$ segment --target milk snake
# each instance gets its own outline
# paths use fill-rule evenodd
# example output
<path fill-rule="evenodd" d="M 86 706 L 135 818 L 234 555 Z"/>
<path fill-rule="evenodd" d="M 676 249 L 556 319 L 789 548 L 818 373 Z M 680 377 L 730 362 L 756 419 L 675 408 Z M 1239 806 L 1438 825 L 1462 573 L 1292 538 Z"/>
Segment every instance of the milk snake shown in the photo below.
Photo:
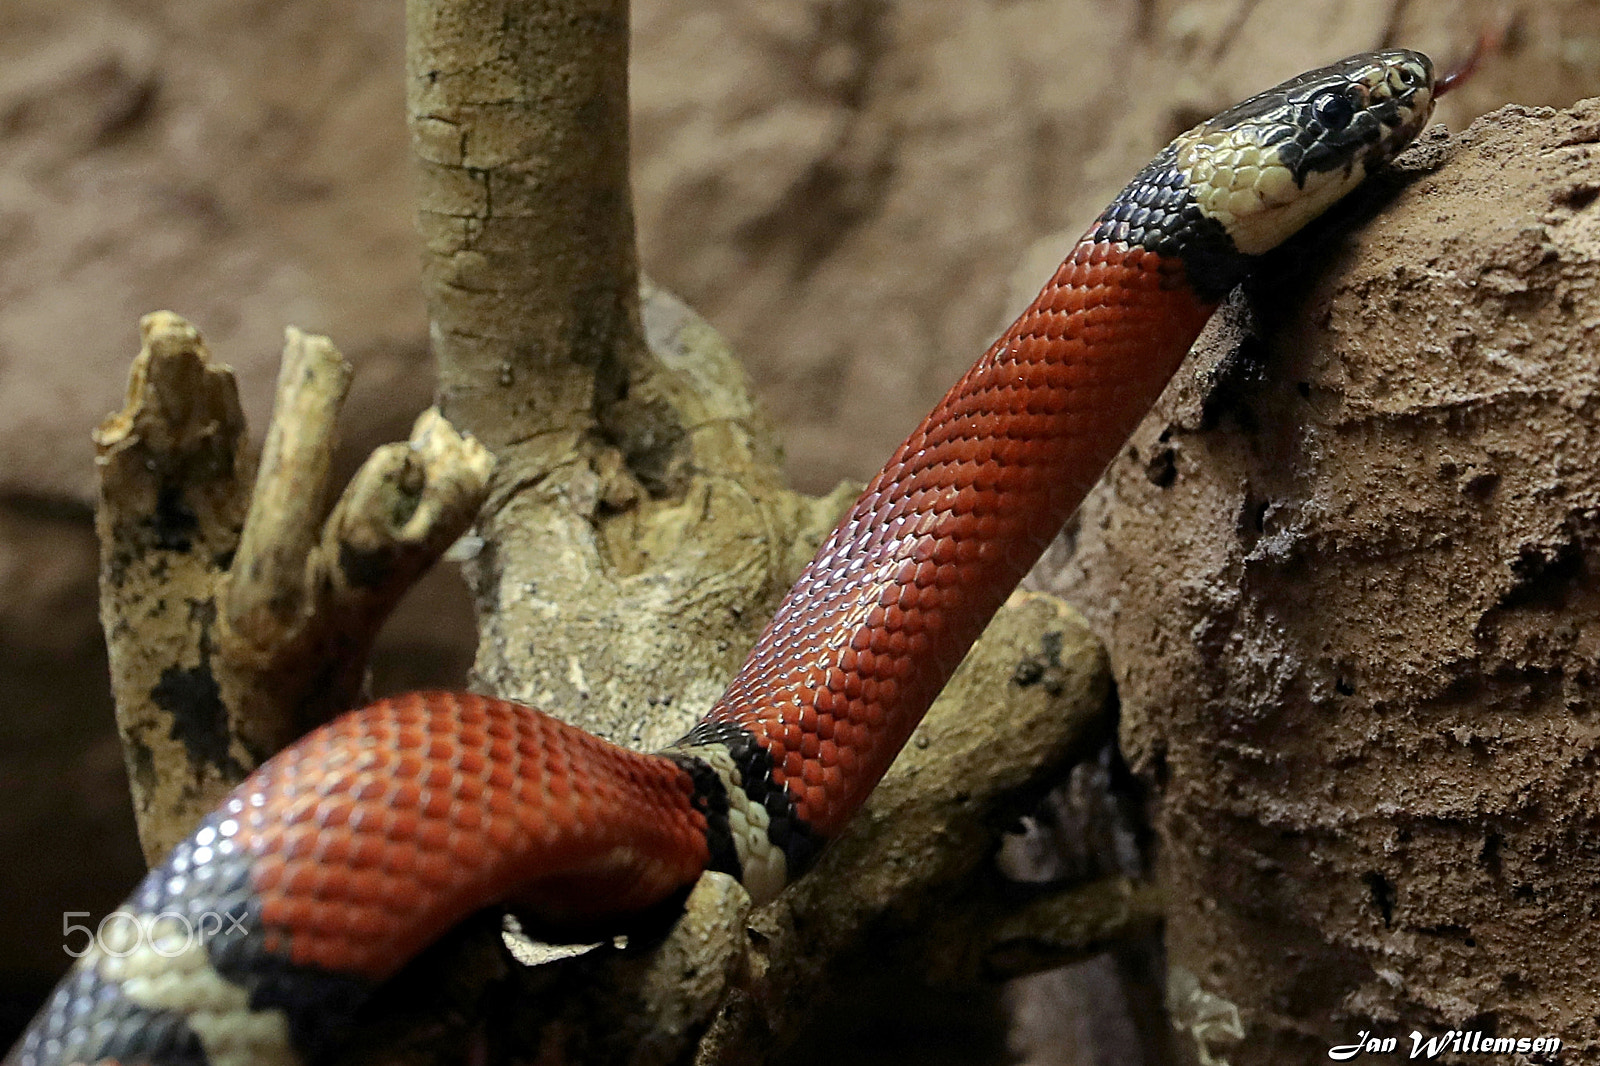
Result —
<path fill-rule="evenodd" d="M 1269 251 L 1404 147 L 1427 121 L 1439 89 L 1426 56 L 1398 50 L 1362 54 L 1281 84 L 1184 133 L 1154 158 L 1100 215 L 1036 298 L 894 454 L 807 567 L 722 698 L 678 745 L 656 755 L 627 751 L 529 708 L 472 693 L 422 692 L 386 699 L 333 720 L 263 765 L 138 887 L 122 911 L 166 922 L 106 933 L 69 973 L 5 1061 L 8 1066 L 102 1063 L 214 1066 L 318 1061 L 336 1047 L 345 1021 L 369 993 L 451 925 L 487 905 L 510 904 L 553 928 L 605 932 L 640 914 L 675 907 L 704 870 L 731 873 L 762 903 L 800 875 L 863 802 L 988 620 L 1078 504 L 1160 392 L 1222 297 Z M 220 914 L 197 939 L 173 915 L 197 924 Z"/>

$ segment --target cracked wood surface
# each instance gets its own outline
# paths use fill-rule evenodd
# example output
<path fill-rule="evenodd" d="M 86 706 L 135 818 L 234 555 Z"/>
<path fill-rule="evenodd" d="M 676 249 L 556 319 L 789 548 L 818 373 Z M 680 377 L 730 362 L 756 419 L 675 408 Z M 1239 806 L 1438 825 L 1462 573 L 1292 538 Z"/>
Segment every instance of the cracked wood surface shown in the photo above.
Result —
<path fill-rule="evenodd" d="M 773 426 L 752 400 L 744 374 L 719 336 L 671 296 L 637 279 L 626 171 L 626 3 L 621 0 L 565 0 L 530 5 L 459 0 L 411 0 L 407 98 L 422 187 L 419 215 L 443 409 L 494 448 L 499 466 L 466 571 L 478 601 L 481 628 L 474 686 L 529 703 L 619 743 L 649 749 L 673 742 L 715 700 L 786 589 L 856 492 L 847 485 L 818 500 L 784 487 Z M 748 925 L 742 889 L 711 876 L 695 891 L 687 917 L 657 949 L 501 972 L 470 948 L 472 933 L 439 950 L 465 952 L 456 995 L 495 997 L 494 989 L 529 981 L 544 989 L 485 1021 L 496 1033 L 511 1027 L 523 1055 L 566 1062 L 756 1062 L 793 1037 L 805 1013 L 798 1005 L 890 913 L 924 918 L 895 926 L 890 941 L 942 942 L 947 972 L 976 973 L 998 934 L 988 928 L 998 889 L 959 936 L 945 937 L 934 901 L 958 882 L 981 882 L 1005 822 L 994 813 L 1041 794 L 1040 775 L 1061 774 L 1107 720 L 1097 666 L 1083 663 L 1082 682 L 1045 699 L 1042 723 L 1005 773 L 978 754 L 1007 751 L 1004 692 L 1017 668 L 1014 649 L 1066 624 L 1046 607 L 1012 616 L 1020 627 L 967 674 L 979 679 L 945 698 L 969 743 L 924 758 L 947 769 L 898 779 L 941 818 L 862 819 L 820 869 Z M 1113 906 L 1101 899 L 1078 914 L 1093 941 L 1149 927 L 1155 907 L 1149 894 L 1125 890 Z M 424 1062 L 437 1055 L 426 1023 L 380 1041 L 386 1055 L 406 1047 Z M 1054 917 L 1036 943 L 1084 943 Z M 887 781 L 874 803 L 894 804 Z M 952 788 L 966 805 L 944 809 Z"/>
<path fill-rule="evenodd" d="M 168 311 L 142 319 L 143 346 L 132 367 L 126 406 L 96 431 L 101 494 L 95 517 L 101 544 L 101 609 L 119 725 L 145 860 L 154 864 L 256 766 L 311 727 L 362 701 L 370 643 L 398 598 L 470 523 L 486 491 L 491 461 L 484 448 L 458 434 L 433 411 L 420 417 L 409 443 L 382 448 L 363 466 L 326 520 L 331 440 L 350 371 L 329 340 L 289 330 L 274 422 L 253 488 L 247 434 L 231 370 L 213 360 L 196 328 Z"/>

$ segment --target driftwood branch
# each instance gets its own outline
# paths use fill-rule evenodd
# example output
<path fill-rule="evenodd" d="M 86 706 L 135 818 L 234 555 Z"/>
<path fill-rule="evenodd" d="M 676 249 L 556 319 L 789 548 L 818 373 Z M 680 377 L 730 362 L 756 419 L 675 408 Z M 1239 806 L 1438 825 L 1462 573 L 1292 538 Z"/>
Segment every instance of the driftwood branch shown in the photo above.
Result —
<path fill-rule="evenodd" d="M 447 943 L 396 982 L 362 1032 L 351 1062 L 450 1061 L 477 1040 L 511 1062 L 752 1064 L 764 1061 L 795 1036 L 843 966 L 865 959 L 931 980 L 998 980 L 1088 956 L 1113 942 L 1146 933 L 1160 920 L 1160 901 L 1154 890 L 1116 878 L 1074 886 L 1036 886 L 1028 897 L 998 873 L 993 860 L 1002 836 L 1075 761 L 1093 753 L 1107 737 L 1109 689 L 1103 651 L 1073 611 L 1050 596 L 1018 592 L 1004 608 L 863 810 L 814 870 L 772 904 L 751 914 L 744 890 L 722 875 L 706 875 L 689 899 L 685 916 L 660 944 L 621 950 L 605 949 L 528 969 L 486 950 L 497 930 L 481 928 Z"/>
<path fill-rule="evenodd" d="M 626 0 L 549 0 L 533 4 L 413 0 L 408 5 L 408 107 L 422 190 L 419 217 L 444 410 L 497 452 L 496 482 L 478 526 L 484 545 L 466 568 L 481 614 L 477 686 L 527 702 L 621 743 L 652 749 L 675 741 L 718 695 L 786 589 L 854 493 L 848 486 L 818 501 L 783 486 L 776 437 L 724 343 L 671 296 L 638 281 L 627 179 Z M 1020 812 L 1107 721 L 1103 691 L 1092 681 L 1051 703 L 1037 752 L 1012 751 L 1014 676 L 1020 656 L 1037 654 L 1070 625 L 1038 603 L 1014 614 L 932 723 L 898 765 L 847 839 L 794 892 L 746 921 L 737 888 L 706 879 L 678 930 L 655 952 L 585 956 L 504 980 L 532 982 L 490 1025 L 511 1028 L 523 1053 L 556 1061 L 757 1062 L 797 1031 L 808 992 L 877 932 L 916 968 L 999 977 L 1032 959 L 1064 958 L 1152 922 L 1156 904 L 1145 889 L 1098 885 L 1071 918 L 1010 899 L 983 875 L 1005 823 L 997 811 Z M 455 1029 L 403 1011 L 415 1040 Z M 385 1010 L 383 1047 L 410 1046 Z M 427 962 L 419 980 L 438 982 L 438 966 Z M 984 756 L 1007 752 L 1009 770 Z"/>
<path fill-rule="evenodd" d="M 328 340 L 289 331 L 272 428 L 252 494 L 246 431 L 231 370 L 214 362 L 195 328 L 174 314 L 158 311 L 141 322 L 144 344 L 131 372 L 127 405 L 96 431 L 101 490 L 96 522 L 102 549 L 102 622 L 107 635 L 117 713 L 146 860 L 155 862 L 255 766 L 306 730 L 361 699 L 370 642 L 398 597 L 470 523 L 486 491 L 491 462 L 484 448 L 454 433 L 436 414 L 422 417 L 410 443 L 387 448 L 370 459 L 328 520 L 324 521 L 335 420 L 350 370 Z"/>
<path fill-rule="evenodd" d="M 264 444 L 256 486 L 234 560 L 224 615 L 230 636 L 244 654 L 256 653 L 264 662 L 275 657 L 304 622 L 309 592 L 305 570 L 311 547 L 317 540 L 327 499 L 337 415 L 348 389 L 352 369 L 328 340 L 289 329 L 280 368 L 273 417 Z"/>

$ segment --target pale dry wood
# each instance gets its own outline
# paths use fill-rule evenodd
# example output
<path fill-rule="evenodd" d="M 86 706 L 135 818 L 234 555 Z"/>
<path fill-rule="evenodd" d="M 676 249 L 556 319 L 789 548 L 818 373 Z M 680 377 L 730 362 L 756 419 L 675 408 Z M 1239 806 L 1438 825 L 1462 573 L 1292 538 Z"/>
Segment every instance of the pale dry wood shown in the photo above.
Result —
<path fill-rule="evenodd" d="M 256 654 L 268 662 L 303 625 L 307 600 L 306 561 L 318 535 L 327 500 L 338 413 L 348 391 L 352 369 L 326 337 L 310 337 L 290 327 L 281 360 L 273 416 L 262 450 L 260 469 L 233 566 L 224 615 L 238 655 Z"/>
<path fill-rule="evenodd" d="M 213 670 L 213 593 L 221 568 L 236 549 L 251 468 L 246 449 L 246 429 L 231 372 L 214 362 L 195 328 L 174 314 L 159 311 L 141 320 L 142 348 L 132 366 L 125 409 L 103 421 L 95 433 L 99 486 L 96 525 L 101 547 L 101 620 L 106 636 L 117 717 L 141 839 L 147 861 L 155 862 L 181 835 L 177 827 L 197 821 L 261 755 L 251 735 L 230 728 L 229 713 Z"/>
<path fill-rule="evenodd" d="M 792 493 L 783 485 L 776 436 L 723 340 L 679 302 L 637 278 L 626 176 L 626 4 L 620 0 L 553 0 L 532 4 L 410 0 L 407 99 L 419 166 L 427 290 L 445 409 L 496 450 L 495 486 L 478 527 L 483 546 L 467 568 L 481 612 L 477 686 L 524 701 L 620 743 L 651 749 L 674 741 L 716 698 L 786 589 L 855 492 L 846 486 L 820 501 Z M 1053 607 L 1028 604 L 975 655 L 921 734 L 928 746 L 907 751 L 848 834 L 801 885 L 747 921 L 742 890 L 719 877 L 704 878 L 670 937 L 654 951 L 592 954 L 525 972 L 507 960 L 498 968 L 454 938 L 413 968 L 351 1057 L 431 1061 L 460 1048 L 460 1018 L 475 1016 L 532 1060 L 576 1062 L 758 1062 L 798 1032 L 810 994 L 889 917 L 919 967 L 934 959 L 951 976 L 1004 966 L 994 923 L 1010 914 L 987 866 L 1003 827 L 1107 727 L 1104 664 L 1080 630 L 1078 681 L 1043 695 L 1012 692 L 1019 657 L 1053 646 L 1044 637 L 1071 629 Z M 1104 894 L 1069 923 L 1039 907 L 1039 943 L 1096 942 L 1149 924 L 1148 897 L 1107 909 Z M 440 987 L 449 1011 L 415 1010 L 416 989 Z M 440 969 L 439 957 L 464 959 L 463 970 Z M 943 933 L 960 911 L 959 936 Z"/>
<path fill-rule="evenodd" d="M 313 617 L 318 619 L 329 676 L 320 691 L 355 694 L 362 692 L 373 639 L 398 601 L 469 526 L 487 494 L 494 459 L 475 439 L 462 436 L 432 407 L 417 418 L 408 442 L 388 444 L 374 451 L 352 479 L 322 528 L 320 544 L 311 552 L 307 567 Z"/>
<path fill-rule="evenodd" d="M 101 490 L 96 520 L 102 546 L 101 613 L 110 651 L 112 682 L 140 834 L 147 860 L 154 863 L 254 767 L 307 729 L 361 700 L 371 641 L 398 597 L 469 525 L 486 492 L 491 461 L 482 446 L 457 434 L 435 414 L 422 417 L 410 443 L 386 449 L 369 461 L 326 523 L 323 517 L 335 420 L 350 371 L 329 340 L 290 331 L 269 445 L 252 496 L 246 428 L 231 371 L 214 362 L 194 326 L 166 311 L 141 321 L 144 344 L 131 373 L 127 405 L 96 431 Z"/>

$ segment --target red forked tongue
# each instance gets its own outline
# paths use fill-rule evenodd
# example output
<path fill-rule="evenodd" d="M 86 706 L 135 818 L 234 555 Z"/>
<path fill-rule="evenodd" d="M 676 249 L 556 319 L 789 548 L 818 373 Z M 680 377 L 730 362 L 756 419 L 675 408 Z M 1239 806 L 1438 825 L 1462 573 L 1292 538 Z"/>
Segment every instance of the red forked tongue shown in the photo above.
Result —
<path fill-rule="evenodd" d="M 1434 95 L 1436 100 L 1468 81 L 1474 76 L 1483 60 L 1500 49 L 1504 42 L 1506 26 L 1502 21 L 1487 26 L 1482 30 L 1471 51 L 1465 58 L 1435 83 Z"/>

